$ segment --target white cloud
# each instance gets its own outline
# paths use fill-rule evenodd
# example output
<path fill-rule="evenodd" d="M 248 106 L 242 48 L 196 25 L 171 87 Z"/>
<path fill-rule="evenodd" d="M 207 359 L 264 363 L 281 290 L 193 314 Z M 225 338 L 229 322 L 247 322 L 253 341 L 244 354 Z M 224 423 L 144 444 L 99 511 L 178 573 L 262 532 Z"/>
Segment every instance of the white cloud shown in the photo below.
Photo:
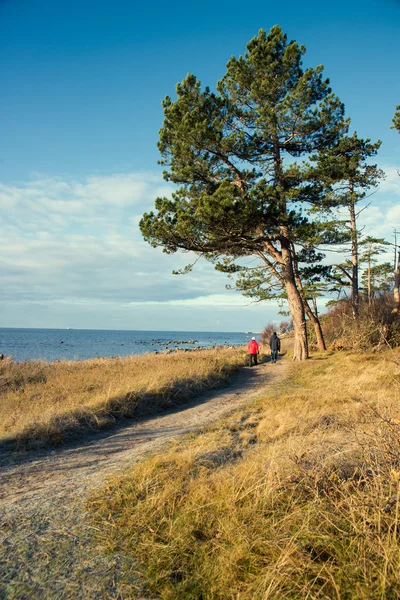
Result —
<path fill-rule="evenodd" d="M 3 250 L 0 256 L 0 274 L 3 286 L 3 299 L 12 302 L 27 302 L 38 303 L 49 302 L 86 303 L 114 301 L 118 303 L 177 302 L 203 296 L 202 304 L 210 306 L 222 304 L 217 294 L 224 291 L 225 278 L 214 272 L 213 267 L 205 263 L 201 278 L 195 273 L 180 277 L 172 275 L 172 269 L 181 268 L 190 260 L 190 256 L 179 254 L 170 256 L 144 242 L 138 227 L 143 211 L 153 209 L 155 197 L 169 194 L 172 189 L 154 174 L 133 173 L 106 177 L 90 177 L 80 181 L 56 178 L 37 177 L 27 183 L 1 186 L 3 209 L 1 218 Z"/>
<path fill-rule="evenodd" d="M 151 301 L 152 304 L 157 305 L 183 306 L 190 307 L 234 307 L 242 308 L 250 304 L 249 299 L 234 293 L 228 293 L 224 294 L 216 294 L 202 295 L 191 298 L 161 301 Z M 132 304 L 140 304 L 138 303 L 129 303 Z"/>
<path fill-rule="evenodd" d="M 89 326 L 103 327 L 100 316 L 118 312 L 121 318 L 113 318 L 115 323 L 124 328 L 123 318 L 128 319 L 125 326 L 131 327 L 131 318 L 139 319 L 139 328 L 146 328 L 139 315 L 146 315 L 146 326 L 152 323 L 152 314 L 157 316 L 157 324 L 166 318 L 167 329 L 181 329 L 179 315 L 185 315 L 188 328 L 205 328 L 205 323 L 211 323 L 214 312 L 227 329 L 237 329 L 235 314 L 244 319 L 241 326 L 246 328 L 243 312 L 260 316 L 264 312 L 270 321 L 278 311 L 275 303 L 249 305 L 249 300 L 234 292 L 225 292 L 226 277 L 203 260 L 187 276 L 173 276 L 171 270 L 181 268 L 191 261 L 190 254 L 167 255 L 144 242 L 138 227 L 143 212 L 153 210 L 155 197 L 169 195 L 172 188 L 154 173 L 129 173 L 106 176 L 92 176 L 83 179 L 36 176 L 29 181 L 10 185 L 0 184 L 0 225 L 2 233 L 2 250 L 0 254 L 0 276 L 2 283 L 2 318 L 0 326 L 18 326 L 17 315 L 27 314 L 28 324 L 45 324 L 57 326 L 60 321 L 51 321 L 51 315 L 57 313 L 71 325 L 75 322 L 72 317 L 80 310 L 90 322 L 91 307 L 100 321 Z M 394 166 L 383 167 L 387 174 L 386 180 L 370 199 L 371 206 L 361 214 L 360 225 L 365 227 L 363 233 L 391 239 L 392 227 L 400 227 L 400 179 Z M 168 315 L 174 315 L 175 322 L 170 322 Z M 228 315 L 232 325 L 227 327 Z"/>
<path fill-rule="evenodd" d="M 387 216 L 387 220 L 388 222 L 398 226 L 400 222 L 400 204 L 389 209 Z"/>

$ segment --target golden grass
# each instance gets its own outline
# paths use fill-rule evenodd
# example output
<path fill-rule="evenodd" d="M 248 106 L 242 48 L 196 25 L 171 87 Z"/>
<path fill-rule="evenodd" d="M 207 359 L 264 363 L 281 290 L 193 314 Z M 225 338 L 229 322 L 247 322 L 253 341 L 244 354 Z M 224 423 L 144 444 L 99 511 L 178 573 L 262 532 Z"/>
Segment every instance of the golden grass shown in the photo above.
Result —
<path fill-rule="evenodd" d="M 172 354 L 135 356 L 122 358 L 96 359 L 78 362 L 57 362 L 49 364 L 38 362 L 16 363 L 6 360 L 0 362 L 0 441 L 25 446 L 39 445 L 44 443 L 59 444 L 73 436 L 95 429 L 109 426 L 117 419 L 147 414 L 173 406 L 203 391 L 223 384 L 245 361 L 245 352 L 240 349 L 219 349 L 190 352 L 177 352 Z"/>
<path fill-rule="evenodd" d="M 174 442 L 169 449 L 140 463 L 130 473 L 111 482 L 104 491 L 89 501 L 103 545 L 112 553 L 131 553 L 133 565 L 141 571 L 146 592 L 152 597 L 175 600 L 254 599 L 398 599 L 400 595 L 400 419 L 400 351 L 373 355 L 348 354 L 318 355 L 306 364 L 293 364 L 289 382 L 202 434 Z M 125 598 L 134 598 L 141 590 L 132 588 Z"/>

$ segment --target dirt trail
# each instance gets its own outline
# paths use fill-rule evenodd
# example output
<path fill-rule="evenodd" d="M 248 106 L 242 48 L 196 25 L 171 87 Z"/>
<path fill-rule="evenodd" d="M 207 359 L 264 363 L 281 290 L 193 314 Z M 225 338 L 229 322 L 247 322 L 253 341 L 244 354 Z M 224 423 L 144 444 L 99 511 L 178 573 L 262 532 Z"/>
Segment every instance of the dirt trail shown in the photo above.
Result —
<path fill-rule="evenodd" d="M 105 598 L 130 598 L 134 596 L 118 587 L 118 570 L 125 557 L 116 555 L 112 560 L 94 545 L 92 530 L 86 520 L 83 504 L 88 491 L 103 485 L 108 477 L 126 470 L 150 451 L 158 450 L 166 441 L 207 426 L 272 387 L 277 390 L 286 377 L 286 364 L 281 362 L 274 365 L 268 363 L 244 369 L 229 387 L 205 394 L 176 410 L 136 423 L 96 435 L 64 448 L 18 456 L 3 452 L 0 456 L 0 541 L 3 550 L 0 554 L 0 598 L 72 598 L 96 599 Z"/>

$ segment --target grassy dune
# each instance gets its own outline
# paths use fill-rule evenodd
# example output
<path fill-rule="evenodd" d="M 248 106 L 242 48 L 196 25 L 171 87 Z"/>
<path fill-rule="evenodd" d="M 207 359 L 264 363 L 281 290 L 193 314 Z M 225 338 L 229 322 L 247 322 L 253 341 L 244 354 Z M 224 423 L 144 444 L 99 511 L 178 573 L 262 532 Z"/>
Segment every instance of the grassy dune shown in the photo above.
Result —
<path fill-rule="evenodd" d="M 132 555 L 132 567 L 143 576 L 137 589 L 130 588 L 125 597 L 134 598 L 142 595 L 173 600 L 256 599 L 399 599 L 400 593 L 400 351 L 389 351 L 378 354 L 340 353 L 315 357 L 306 363 L 293 364 L 290 382 L 200 435 L 192 435 L 171 445 L 169 449 L 140 463 L 126 476 L 117 478 L 100 494 L 89 501 L 103 546 L 113 555 Z M 130 582 L 129 575 L 122 569 L 120 576 Z"/>
<path fill-rule="evenodd" d="M 49 364 L 38 362 L 15 363 L 9 360 L 0 361 L 0 442 L 25 447 L 47 444 L 59 444 L 73 437 L 84 434 L 88 431 L 108 427 L 118 419 L 149 414 L 158 410 L 171 407 L 203 391 L 223 384 L 245 362 L 245 352 L 239 349 L 220 349 L 195 352 L 177 352 L 173 354 L 136 356 L 122 358 L 98 359 L 76 362 L 57 362 Z"/>

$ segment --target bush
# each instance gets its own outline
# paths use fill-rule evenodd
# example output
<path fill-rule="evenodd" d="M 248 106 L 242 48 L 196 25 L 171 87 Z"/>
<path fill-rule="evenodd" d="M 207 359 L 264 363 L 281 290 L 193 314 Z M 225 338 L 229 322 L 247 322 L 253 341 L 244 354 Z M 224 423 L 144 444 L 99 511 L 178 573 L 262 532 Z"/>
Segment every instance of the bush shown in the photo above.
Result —
<path fill-rule="evenodd" d="M 270 338 L 273 333 L 277 331 L 281 335 L 288 333 L 293 329 L 293 321 L 282 321 L 278 326 L 271 322 L 266 325 L 263 330 L 260 337 L 261 343 L 265 345 L 269 345 Z"/>
<path fill-rule="evenodd" d="M 363 350 L 380 347 L 384 345 L 396 346 L 400 344 L 400 322 L 391 323 L 391 314 L 393 307 L 393 299 L 392 294 L 388 293 L 372 300 L 370 304 L 364 300 L 360 302 L 358 322 L 354 320 L 349 300 L 340 301 L 326 314 L 321 317 L 321 322 L 327 345 L 332 350 L 350 349 Z"/>
<path fill-rule="evenodd" d="M 268 323 L 264 328 L 262 332 L 261 333 L 261 344 L 270 346 L 269 345 L 270 338 L 273 333 L 277 328 L 275 327 L 277 326 L 272 323 Z"/>

